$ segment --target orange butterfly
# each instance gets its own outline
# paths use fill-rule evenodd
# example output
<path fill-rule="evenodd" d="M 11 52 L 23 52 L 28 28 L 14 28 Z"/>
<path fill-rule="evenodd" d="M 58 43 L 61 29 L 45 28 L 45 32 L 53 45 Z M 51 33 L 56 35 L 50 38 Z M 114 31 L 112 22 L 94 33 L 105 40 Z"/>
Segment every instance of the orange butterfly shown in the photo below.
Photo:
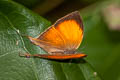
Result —
<path fill-rule="evenodd" d="M 39 46 L 43 49 L 49 53 L 47 54 L 34 54 L 32 55 L 27 53 L 20 56 L 24 56 L 28 57 L 32 56 L 37 57 L 51 59 L 61 59 L 59 60 L 65 59 L 69 59 L 82 58 L 88 55 L 80 53 L 75 52 L 77 51 L 76 50 L 80 45 L 83 38 L 83 25 L 80 15 L 78 11 L 74 11 L 76 12 L 73 12 L 69 14 L 64 17 L 63 17 L 55 22 L 55 24 L 54 24 L 41 34 L 40 34 L 38 38 L 33 38 L 28 36 L 28 37 L 33 44 L 34 42 L 34 44 Z"/>

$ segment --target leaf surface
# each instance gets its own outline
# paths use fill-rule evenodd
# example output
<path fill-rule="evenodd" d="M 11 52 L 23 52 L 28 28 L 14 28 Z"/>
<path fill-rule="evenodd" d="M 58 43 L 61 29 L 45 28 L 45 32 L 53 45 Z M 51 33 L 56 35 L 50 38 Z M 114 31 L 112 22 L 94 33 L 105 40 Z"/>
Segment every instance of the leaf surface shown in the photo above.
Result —
<path fill-rule="evenodd" d="M 0 3 L 0 80 L 87 80 L 100 80 L 100 78 L 98 79 L 98 76 L 94 76 L 93 72 L 95 71 L 91 68 L 89 63 L 85 62 L 84 63 L 84 64 L 80 62 L 81 60 L 82 59 L 76 60 L 78 61 L 74 60 L 65 62 L 66 61 L 55 61 L 37 58 L 24 58 L 19 56 L 19 53 L 27 53 L 25 52 L 32 54 L 38 53 L 42 54 L 47 53 L 37 46 L 34 45 L 25 37 L 21 35 L 26 35 L 34 37 L 36 37 L 42 32 L 49 26 L 50 26 L 50 22 L 43 18 L 20 5 L 12 1 L 8 0 L 1 0 Z M 94 78 L 88 76 L 93 74 Z"/>

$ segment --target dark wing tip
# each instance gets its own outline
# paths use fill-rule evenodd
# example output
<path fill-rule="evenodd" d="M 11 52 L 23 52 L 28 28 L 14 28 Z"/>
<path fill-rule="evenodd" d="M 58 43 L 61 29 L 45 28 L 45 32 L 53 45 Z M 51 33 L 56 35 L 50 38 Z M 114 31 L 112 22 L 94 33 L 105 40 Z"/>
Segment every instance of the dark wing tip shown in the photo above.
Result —
<path fill-rule="evenodd" d="M 70 13 L 67 15 L 57 20 L 55 24 L 53 25 L 56 26 L 62 22 L 66 20 L 74 20 L 79 24 L 82 29 L 83 29 L 83 24 L 79 11 L 75 11 L 71 13 Z"/>

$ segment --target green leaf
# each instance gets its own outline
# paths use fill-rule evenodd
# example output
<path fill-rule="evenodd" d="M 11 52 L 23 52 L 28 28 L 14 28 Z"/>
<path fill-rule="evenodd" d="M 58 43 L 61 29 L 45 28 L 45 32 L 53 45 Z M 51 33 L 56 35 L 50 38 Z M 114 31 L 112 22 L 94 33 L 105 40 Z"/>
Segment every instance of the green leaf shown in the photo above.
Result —
<path fill-rule="evenodd" d="M 113 4 L 113 2 L 116 3 L 118 2 L 113 1 L 111 2 L 107 1 L 109 2 L 105 2 L 97 3 L 93 5 L 89 6 L 80 13 L 82 14 L 84 21 L 84 26 L 85 32 L 84 39 L 81 46 L 85 48 L 81 50 L 85 51 L 83 52 L 86 53 L 88 55 L 87 60 L 101 76 L 104 80 L 119 80 L 120 76 L 120 70 L 119 72 L 120 63 L 119 65 L 120 49 L 120 36 L 119 38 L 120 33 L 119 31 L 115 31 L 109 30 L 108 26 L 105 22 L 103 14 L 101 16 L 102 11 L 109 5 Z"/>
<path fill-rule="evenodd" d="M 46 52 L 39 48 L 39 47 L 32 44 L 30 42 L 28 39 L 20 35 L 30 35 L 28 36 L 36 37 L 42 32 L 49 26 L 50 26 L 50 22 L 41 17 L 34 13 L 33 13 L 27 9 L 20 5 L 12 1 L 8 0 L 1 0 L 0 3 L 0 80 L 100 80 L 99 76 L 93 73 L 95 72 L 91 67 L 91 65 L 87 62 L 86 61 L 82 62 L 80 62 L 84 60 L 78 59 L 79 60 L 65 61 L 55 61 L 37 58 L 24 58 L 19 56 L 19 53 L 25 53 L 27 52 L 31 54 L 39 53 L 43 54 Z"/>

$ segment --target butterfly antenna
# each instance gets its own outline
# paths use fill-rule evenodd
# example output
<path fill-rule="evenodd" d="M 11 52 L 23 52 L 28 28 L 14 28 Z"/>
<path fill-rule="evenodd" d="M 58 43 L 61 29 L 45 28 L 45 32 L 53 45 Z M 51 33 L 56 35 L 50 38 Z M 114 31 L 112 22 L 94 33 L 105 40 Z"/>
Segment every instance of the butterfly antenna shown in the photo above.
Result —
<path fill-rule="evenodd" d="M 33 55 L 28 53 L 24 53 L 23 55 L 23 53 L 19 53 L 19 56 L 22 57 L 30 58 L 31 57 L 41 57 L 45 55 L 37 54 L 33 54 Z"/>
<path fill-rule="evenodd" d="M 19 56 L 22 57 L 30 58 L 32 56 L 34 56 L 28 53 L 22 54 L 24 53 L 19 53 Z"/>

